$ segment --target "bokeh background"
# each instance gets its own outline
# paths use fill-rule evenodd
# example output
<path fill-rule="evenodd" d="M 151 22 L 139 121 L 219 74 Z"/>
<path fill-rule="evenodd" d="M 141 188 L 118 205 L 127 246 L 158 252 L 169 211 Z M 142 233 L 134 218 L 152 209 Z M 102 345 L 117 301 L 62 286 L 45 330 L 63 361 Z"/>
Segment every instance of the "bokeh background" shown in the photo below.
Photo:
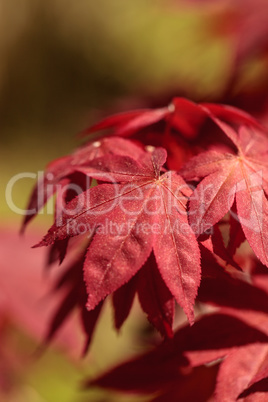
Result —
<path fill-rule="evenodd" d="M 148 339 L 146 323 L 136 307 L 119 337 L 114 333 L 110 309 L 107 305 L 95 335 L 92 350 L 86 359 L 78 360 L 80 335 L 75 314 L 54 344 L 37 358 L 36 350 L 42 338 L 53 304 L 44 302 L 49 292 L 49 280 L 43 271 L 45 260 L 44 252 L 31 249 L 52 222 L 52 217 L 42 213 L 21 239 L 18 234 L 22 217 L 11 210 L 5 198 L 6 187 L 11 178 L 20 172 L 40 172 L 48 162 L 69 152 L 81 142 L 76 134 L 99 119 L 111 113 L 135 108 L 164 106 L 175 96 L 184 96 L 192 100 L 227 103 L 242 107 L 264 122 L 268 123 L 268 4 L 266 0 L 209 1 L 165 0 L 78 0 L 0 0 L 0 184 L 1 190 L 0 215 L 1 219 L 0 310 L 0 400 L 14 402 L 48 402 L 110 401 L 127 400 L 126 398 L 97 391 L 81 392 L 82 379 L 146 348 Z M 34 180 L 29 178 L 17 181 L 12 192 L 12 199 L 19 208 L 25 208 Z M 145 400 L 132 396 L 128 400 Z"/>

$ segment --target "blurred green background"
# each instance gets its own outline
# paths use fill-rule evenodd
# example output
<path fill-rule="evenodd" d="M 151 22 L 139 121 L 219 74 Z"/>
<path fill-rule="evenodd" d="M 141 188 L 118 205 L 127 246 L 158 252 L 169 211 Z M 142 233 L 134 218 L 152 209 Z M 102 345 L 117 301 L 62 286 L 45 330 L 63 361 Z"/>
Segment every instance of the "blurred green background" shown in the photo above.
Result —
<path fill-rule="evenodd" d="M 163 104 L 174 94 L 183 95 L 195 100 L 217 98 L 224 91 L 230 68 L 232 56 L 228 50 L 229 39 L 212 35 L 209 28 L 210 14 L 200 10 L 190 9 L 159 0 L 138 0 L 134 2 L 119 0 L 101 0 L 97 2 L 86 0 L 76 2 L 64 0 L 25 0 L 21 2 L 14 0 L 1 0 L 0 49 L 0 79 L 1 185 L 5 185 L 10 176 L 22 171 L 32 171 L 41 170 L 47 162 L 72 150 L 77 141 L 75 134 L 107 113 L 148 105 L 147 99 L 153 99 Z M 14 189 L 14 198 L 20 208 L 25 205 L 33 180 L 27 179 L 18 182 Z M 1 216 L 11 218 L 9 209 L 4 200 L 1 204 Z"/>
<path fill-rule="evenodd" d="M 72 151 L 80 143 L 75 134 L 107 114 L 133 108 L 164 105 L 175 95 L 184 96 L 196 101 L 217 101 L 223 99 L 233 70 L 235 47 L 232 35 L 225 33 L 226 9 L 222 6 L 186 7 L 185 1 L 141 0 L 130 1 L 120 0 L 75 0 L 0 0 L 0 183 L 2 196 L 0 207 L 2 234 L 9 227 L 17 233 L 22 217 L 11 211 L 5 200 L 5 189 L 9 180 L 17 173 L 41 171 L 49 161 Z M 23 373 L 18 369 L 19 382 L 4 397 L 4 401 L 19 402 L 59 401 L 63 402 L 121 400 L 118 396 L 113 397 L 101 392 L 81 393 L 77 387 L 86 374 L 105 369 L 118 360 L 137 352 L 141 347 L 135 337 L 141 324 L 137 324 L 137 308 L 119 339 L 112 330 L 111 313 L 108 306 L 97 331 L 92 352 L 87 360 L 74 363 L 64 355 L 52 349 Z M 265 72 L 262 61 L 255 59 L 243 67 L 241 75 L 234 91 L 243 91 L 243 87 L 262 84 Z M 12 194 L 14 202 L 19 208 L 24 208 L 34 182 L 31 178 L 17 181 Z M 12 328 L 11 333 L 17 348 L 25 354 L 32 343 L 25 335 Z M 51 224 L 51 217 L 44 216 L 37 219 L 32 227 L 41 232 Z M 122 400 L 138 400 L 134 397 L 128 399 L 124 396 Z"/>

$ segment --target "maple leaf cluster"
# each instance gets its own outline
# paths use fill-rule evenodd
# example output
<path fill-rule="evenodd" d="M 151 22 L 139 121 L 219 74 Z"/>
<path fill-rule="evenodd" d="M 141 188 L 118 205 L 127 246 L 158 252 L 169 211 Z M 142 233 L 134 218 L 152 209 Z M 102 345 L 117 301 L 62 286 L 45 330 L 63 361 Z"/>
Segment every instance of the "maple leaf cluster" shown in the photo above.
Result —
<path fill-rule="evenodd" d="M 88 348 L 105 299 L 110 296 L 113 305 L 115 326 L 120 329 L 128 316 L 136 294 L 149 321 L 163 337 L 163 342 L 151 351 L 110 371 L 97 379 L 88 381 L 86 386 L 99 386 L 127 392 L 150 393 L 153 401 L 207 401 L 213 393 L 216 401 L 265 400 L 268 383 L 268 278 L 266 270 L 268 266 L 268 167 L 267 163 L 268 141 L 265 129 L 247 113 L 233 107 L 208 103 L 196 104 L 184 98 L 174 98 L 169 106 L 157 109 L 138 110 L 109 117 L 82 133 L 93 139 L 71 155 L 59 159 L 48 165 L 44 176 L 34 189 L 28 205 L 29 214 L 25 217 L 24 227 L 55 193 L 55 222 L 41 241 L 34 247 L 49 246 L 48 264 L 58 259 L 61 263 L 65 258 L 70 260 L 69 266 L 56 284 L 55 289 L 67 289 L 65 298 L 56 311 L 47 334 L 47 340 L 51 339 L 73 309 L 78 307 L 86 337 L 84 353 Z M 174 332 L 175 312 L 180 307 L 189 321 Z"/>

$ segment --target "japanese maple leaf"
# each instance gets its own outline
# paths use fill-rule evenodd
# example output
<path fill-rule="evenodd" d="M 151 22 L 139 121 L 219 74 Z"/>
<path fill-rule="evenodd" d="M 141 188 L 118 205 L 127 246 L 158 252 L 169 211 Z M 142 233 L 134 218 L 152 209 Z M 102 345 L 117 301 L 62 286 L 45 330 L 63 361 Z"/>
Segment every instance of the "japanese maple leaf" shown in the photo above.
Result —
<path fill-rule="evenodd" d="M 202 255 L 206 269 L 200 290 L 202 296 L 200 300 L 220 306 L 229 305 L 233 307 L 223 309 L 219 312 L 203 316 L 197 321 L 193 327 L 186 326 L 181 328 L 177 331 L 173 340 L 163 343 L 153 350 L 131 361 L 122 364 L 92 381 L 88 381 L 88 385 L 95 385 L 107 388 L 127 391 L 134 391 L 143 393 L 157 391 L 164 395 L 169 395 L 174 386 L 176 390 L 175 396 L 183 393 L 185 381 L 192 372 L 186 369 L 187 364 L 195 368 L 199 368 L 203 365 L 220 359 L 221 363 L 217 379 L 217 385 L 214 380 L 217 401 L 235 402 L 240 395 L 247 396 L 253 394 L 257 400 L 265 400 L 256 398 L 255 392 L 265 392 L 261 386 L 268 376 L 267 310 L 268 296 L 262 289 L 237 278 L 233 278 L 214 262 Z M 261 281 L 268 283 L 267 278 Z M 188 389 L 187 396 L 191 395 Z M 209 379 L 204 379 L 205 383 Z"/>
<path fill-rule="evenodd" d="M 211 118 L 217 125 L 219 121 L 216 119 L 221 119 L 231 124 L 244 124 L 260 128 L 260 124 L 255 119 L 245 112 L 232 106 L 208 103 L 203 103 L 197 104 L 184 98 L 175 97 L 169 105 L 163 108 L 136 110 L 118 114 L 108 117 L 84 131 L 84 135 L 102 130 L 113 129 L 114 134 L 120 136 L 130 136 L 143 129 L 161 121 L 166 122 L 166 128 L 161 135 L 168 134 L 171 129 L 181 133 L 186 139 L 193 139 L 199 135 L 200 127 L 207 117 Z"/>
<path fill-rule="evenodd" d="M 246 345 L 253 345 L 257 342 L 264 345 L 267 340 L 267 335 L 239 319 L 226 314 L 213 313 L 202 317 L 196 322 L 194 326 L 185 326 L 177 330 L 173 339 L 160 344 L 152 350 L 127 362 L 123 363 L 107 372 L 95 379 L 87 381 L 86 386 L 97 386 L 127 392 L 149 393 L 158 392 L 168 395 L 172 389 L 176 388 L 177 399 L 170 399 L 175 401 L 186 392 L 186 395 L 192 395 L 186 384 L 196 370 L 201 373 L 204 364 L 225 356 L 236 350 L 239 347 L 243 348 Z M 215 383 L 215 377 L 212 385 L 209 379 L 203 378 L 202 382 L 209 381 L 209 388 L 212 395 Z M 195 400 L 205 400 L 195 394 Z M 201 390 L 202 386 L 198 384 L 196 389 Z"/>
<path fill-rule="evenodd" d="M 103 181 L 110 181 L 114 184 L 108 183 L 100 184 L 79 195 L 68 203 L 60 219 L 60 225 L 54 224 L 38 246 L 43 246 L 52 244 L 56 241 L 88 232 L 90 236 L 94 235 L 93 239 L 89 246 L 84 265 L 84 276 L 88 294 L 87 307 L 90 311 L 106 296 L 115 291 L 131 279 L 145 263 L 153 249 L 159 271 L 168 289 L 184 310 L 190 322 L 193 323 L 193 306 L 200 280 L 200 258 L 198 245 L 194 234 L 188 224 L 186 208 L 189 193 L 189 188 L 181 177 L 176 173 L 171 171 L 161 174 L 161 167 L 166 161 L 166 151 L 160 147 L 137 161 L 129 157 L 113 156 L 95 159 L 87 169 L 89 175 Z"/>
<path fill-rule="evenodd" d="M 240 272 L 238 277 L 234 277 L 229 273 L 225 272 L 218 264 L 206 255 L 207 250 L 201 247 L 202 252 L 203 268 L 203 278 L 198 296 L 200 301 L 217 306 L 228 306 L 221 310 L 221 311 L 242 321 L 248 325 L 257 329 L 268 335 L 268 275 L 260 274 L 252 276 L 251 283 L 248 284 L 247 275 Z M 264 382 L 268 383 L 268 345 L 267 341 L 264 342 L 254 341 L 244 345 L 238 345 L 227 353 L 225 358 L 221 364 L 217 378 L 216 395 L 216 401 L 223 401 L 234 402 L 238 400 L 249 401 L 261 401 L 267 399 L 267 390 L 262 387 Z M 192 352 L 189 357 L 193 364 L 200 364 L 200 357 L 203 358 L 200 354 L 194 356 Z M 230 336 L 232 333 L 232 329 L 230 329 Z"/>
<path fill-rule="evenodd" d="M 240 345 L 229 352 L 221 364 L 217 379 L 217 383 L 215 391 L 216 397 L 216 401 L 226 401 L 234 402 L 238 400 L 247 401 L 263 401 L 267 400 L 268 366 L 268 345 L 267 341 L 264 343 L 258 341 L 244 345 Z M 268 333 L 268 318 L 267 313 L 255 312 L 248 310 L 237 310 L 234 308 L 223 309 L 228 314 L 243 321 L 247 325 L 254 327 L 267 335 Z M 265 388 L 262 387 L 266 384 Z"/>
<path fill-rule="evenodd" d="M 268 266 L 268 212 L 267 195 L 268 173 L 266 160 L 268 151 L 268 141 L 266 136 L 241 126 L 238 137 L 230 127 L 226 125 L 224 127 L 236 141 L 237 153 L 223 153 L 215 151 L 204 152 L 191 159 L 181 172 L 185 180 L 201 180 L 191 196 L 189 216 L 191 226 L 197 234 L 202 233 L 220 220 L 231 208 L 235 199 L 237 211 L 235 217 L 240 223 L 246 238 L 256 255 L 262 263 Z"/>
<path fill-rule="evenodd" d="M 217 379 L 216 392 L 216 401 L 224 401 L 233 402 L 237 400 L 246 401 L 263 401 L 267 400 L 268 368 L 268 341 L 261 343 L 258 341 L 239 346 L 230 351 L 221 364 Z M 215 296 L 218 290 L 214 291 L 214 296 L 212 299 L 222 305 L 223 298 L 228 299 L 227 294 L 231 296 L 234 301 L 233 305 L 231 302 L 224 303 L 230 307 L 222 309 L 227 314 L 236 318 L 268 335 L 268 279 L 267 270 L 257 268 L 256 272 L 252 276 L 250 285 L 237 280 L 229 281 L 229 285 L 224 297 L 221 290 L 221 297 Z M 202 295 L 211 294 L 208 289 Z M 225 281 L 221 274 L 221 282 Z M 236 291 L 237 296 L 233 295 Z"/>

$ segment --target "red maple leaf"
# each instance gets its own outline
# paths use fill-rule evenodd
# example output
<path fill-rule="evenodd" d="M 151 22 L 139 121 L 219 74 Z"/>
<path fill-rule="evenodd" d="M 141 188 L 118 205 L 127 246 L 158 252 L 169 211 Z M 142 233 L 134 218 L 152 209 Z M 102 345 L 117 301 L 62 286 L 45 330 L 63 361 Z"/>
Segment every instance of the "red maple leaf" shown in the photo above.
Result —
<path fill-rule="evenodd" d="M 84 130 L 83 134 L 85 135 L 102 130 L 113 129 L 113 134 L 121 136 L 130 136 L 145 128 L 164 120 L 166 124 L 166 129 L 161 131 L 163 136 L 173 129 L 181 133 L 186 139 L 192 139 L 198 136 L 201 125 L 207 117 L 212 118 L 217 123 L 219 122 L 213 118 L 219 118 L 231 124 L 244 124 L 263 129 L 255 119 L 245 112 L 232 106 L 208 103 L 203 103 L 197 104 L 184 98 L 174 97 L 169 106 L 163 108 L 153 109 L 146 109 L 136 110 L 118 114 L 108 117 L 96 124 Z"/>
<path fill-rule="evenodd" d="M 265 401 L 267 398 L 268 372 L 268 342 L 262 342 L 257 341 L 244 345 L 240 345 L 229 352 L 221 364 L 218 375 L 215 389 L 216 401 L 227 401 L 234 402 L 238 400 L 247 401 Z M 222 311 L 261 331 L 267 335 L 268 333 L 268 319 L 267 312 L 254 311 L 254 306 L 248 306 L 248 309 L 237 310 L 235 307 L 226 308 Z M 255 296 L 257 296 L 257 287 L 256 292 Z M 246 294 L 241 297 L 245 298 Z M 262 310 L 260 305 L 259 310 Z"/>
<path fill-rule="evenodd" d="M 191 394 L 188 385 L 188 381 L 192 382 L 196 372 L 201 372 L 205 369 L 204 364 L 223 357 L 246 345 L 255 345 L 255 341 L 266 346 L 267 335 L 239 319 L 228 315 L 216 313 L 201 317 L 192 327 L 186 326 L 179 329 L 175 334 L 174 339 L 162 343 L 152 350 L 127 362 L 123 363 L 98 377 L 85 382 L 87 387 L 97 386 L 109 389 L 145 394 L 157 392 L 164 396 L 162 400 L 173 390 L 173 398 L 168 400 L 175 401 L 186 392 L 185 398 Z M 208 397 L 213 393 L 217 371 L 217 364 L 212 369 L 214 373 L 212 384 L 209 376 L 205 377 L 202 376 L 194 381 L 198 391 L 203 390 L 205 395 L 199 395 L 194 393 L 196 400 L 206 401 Z M 210 389 L 209 395 L 204 391 Z M 155 401 L 154 396 L 150 400 Z"/>
<path fill-rule="evenodd" d="M 268 266 L 268 209 L 267 196 L 268 172 L 266 159 L 268 151 L 268 141 L 266 136 L 257 132 L 251 132 L 243 126 L 240 130 L 238 136 L 230 127 L 224 127 L 235 140 L 237 148 L 237 153 L 225 153 L 214 151 L 204 152 L 191 159 L 181 172 L 185 180 L 195 180 L 202 179 L 195 189 L 191 198 L 189 211 L 191 224 L 197 233 L 201 233 L 217 223 L 232 207 L 235 199 L 236 201 L 237 215 L 234 216 L 241 224 L 244 234 L 253 250 L 262 263 Z"/>
<path fill-rule="evenodd" d="M 89 310 L 93 309 L 105 296 L 115 291 L 132 278 L 144 264 L 153 249 L 160 274 L 171 293 L 184 310 L 190 322 L 193 322 L 193 305 L 200 280 L 200 273 L 199 250 L 195 236 L 188 224 L 186 206 L 188 198 L 185 194 L 190 194 L 188 186 L 176 172 L 168 172 L 161 174 L 161 167 L 166 159 L 166 152 L 162 149 L 156 149 L 152 153 L 148 152 L 138 161 L 128 157 L 113 156 L 95 159 L 86 170 L 88 174 L 101 180 L 110 180 L 114 184 L 100 184 L 79 195 L 68 203 L 58 222 L 52 226 L 48 233 L 38 246 L 48 245 L 60 240 L 87 232 L 93 237 L 89 247 L 84 266 L 84 278 L 86 282 L 88 295 L 87 306 Z M 189 253 L 189 243 L 191 243 L 191 253 Z"/>
<path fill-rule="evenodd" d="M 267 390 L 262 387 L 265 382 L 267 386 L 268 368 L 267 360 L 268 352 L 268 337 L 267 314 L 268 294 L 259 287 L 247 282 L 245 273 L 236 278 L 226 272 L 211 258 L 208 250 L 202 247 L 202 261 L 205 269 L 204 276 L 199 293 L 199 299 L 215 306 L 231 306 L 231 308 L 223 308 L 218 312 L 211 314 L 205 315 L 198 319 L 193 327 L 185 326 L 177 330 L 173 340 L 164 342 L 151 351 L 134 359 L 118 366 L 97 378 L 87 382 L 87 386 L 97 386 L 127 392 L 152 393 L 158 391 L 163 399 L 169 395 L 173 395 L 170 400 L 174 401 L 185 392 L 188 397 L 192 393 L 187 387 L 188 381 L 195 382 L 193 378 L 196 369 L 201 370 L 204 364 L 212 363 L 215 370 L 212 385 L 209 375 L 201 380 L 205 389 L 209 388 L 211 393 L 215 392 L 217 401 L 225 401 L 235 402 L 239 396 L 249 398 L 244 401 L 266 400 L 264 394 Z M 261 281 L 263 288 L 268 289 L 267 275 L 256 275 L 256 282 Z M 196 400 L 207 400 L 207 394 L 196 396 Z"/>
<path fill-rule="evenodd" d="M 203 278 L 198 297 L 200 301 L 217 306 L 224 306 L 221 311 L 242 321 L 248 325 L 255 328 L 268 335 L 268 278 L 266 268 L 257 266 L 249 284 L 247 274 L 236 272 L 236 275 L 224 271 L 209 255 L 207 250 L 201 247 L 202 252 L 203 270 Z M 216 401 L 226 401 L 234 402 L 238 400 L 247 401 L 265 401 L 267 397 L 268 371 L 268 345 L 267 341 L 264 342 L 254 341 L 244 345 L 238 345 L 227 353 L 219 368 L 215 389 Z M 194 355 L 191 351 L 191 356 L 188 355 L 193 364 L 200 364 L 200 356 Z M 232 329 L 230 328 L 230 335 L 232 335 Z"/>

